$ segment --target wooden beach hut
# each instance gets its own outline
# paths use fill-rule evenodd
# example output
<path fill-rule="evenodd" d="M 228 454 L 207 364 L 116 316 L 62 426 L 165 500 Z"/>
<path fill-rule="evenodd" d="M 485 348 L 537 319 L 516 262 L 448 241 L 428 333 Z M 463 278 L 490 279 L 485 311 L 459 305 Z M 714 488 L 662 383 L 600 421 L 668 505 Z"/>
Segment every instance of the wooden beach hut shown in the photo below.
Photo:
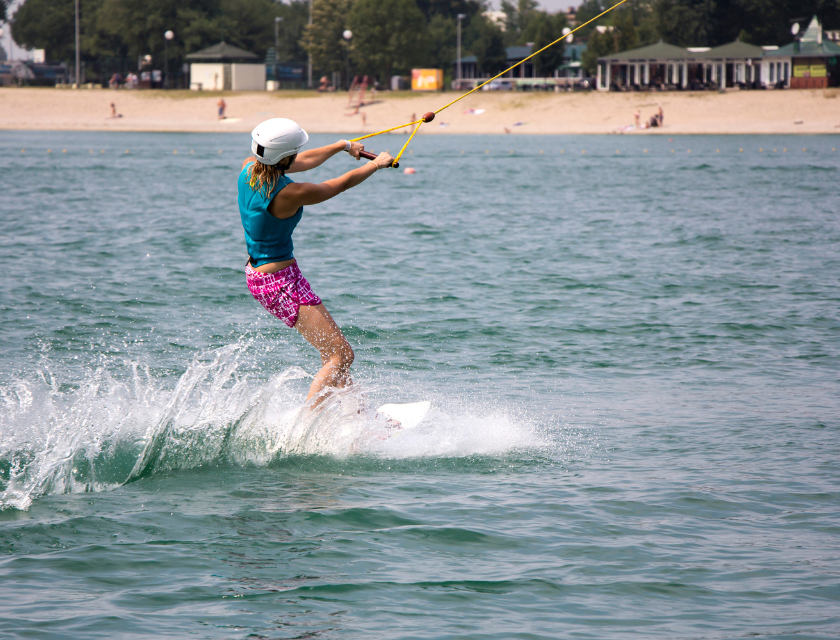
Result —
<path fill-rule="evenodd" d="M 762 64 L 766 84 L 778 87 L 789 87 L 793 89 L 817 89 L 840 86 L 840 45 L 826 38 L 819 20 L 814 16 L 805 33 L 796 41 L 772 51 L 766 52 Z"/>
<path fill-rule="evenodd" d="M 199 91 L 205 90 L 216 91 L 226 90 L 241 91 L 266 90 L 266 65 L 260 61 L 259 56 L 228 44 L 224 41 L 184 57 L 190 62 L 190 88 Z"/>

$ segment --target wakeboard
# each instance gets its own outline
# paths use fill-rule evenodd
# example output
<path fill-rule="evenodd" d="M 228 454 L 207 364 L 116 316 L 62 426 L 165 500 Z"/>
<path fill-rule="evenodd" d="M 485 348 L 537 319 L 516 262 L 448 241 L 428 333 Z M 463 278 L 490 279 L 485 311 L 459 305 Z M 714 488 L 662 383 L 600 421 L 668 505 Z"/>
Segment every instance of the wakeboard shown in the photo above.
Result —
<path fill-rule="evenodd" d="M 399 404 L 393 403 L 381 405 L 377 410 L 378 413 L 384 415 L 400 424 L 395 427 L 395 432 L 413 428 L 421 423 L 430 409 L 431 404 L 428 400 L 419 402 Z"/>

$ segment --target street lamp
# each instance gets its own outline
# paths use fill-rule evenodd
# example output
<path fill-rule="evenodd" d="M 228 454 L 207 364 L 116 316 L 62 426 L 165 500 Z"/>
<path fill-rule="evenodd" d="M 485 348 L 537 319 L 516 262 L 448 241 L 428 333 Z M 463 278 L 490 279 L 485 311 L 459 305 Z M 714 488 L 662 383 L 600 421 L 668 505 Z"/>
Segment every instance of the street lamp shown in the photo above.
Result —
<path fill-rule="evenodd" d="M 349 76 L 350 75 L 349 56 L 349 52 L 350 42 L 353 36 L 352 31 L 348 29 L 343 32 L 343 37 L 346 42 L 346 83 L 349 90 L 351 84 Z"/>
<path fill-rule="evenodd" d="M 80 49 L 79 26 L 79 0 L 75 0 L 75 56 L 76 86 L 80 87 Z"/>
<path fill-rule="evenodd" d="M 165 41 L 165 64 L 164 89 L 170 88 L 169 87 L 168 60 L 168 42 L 174 38 L 174 32 L 170 30 L 167 30 L 164 35 Z"/>
<path fill-rule="evenodd" d="M 313 85 L 312 80 L 312 58 L 311 49 L 309 49 L 308 52 L 307 85 L 308 88 L 311 89 Z M 309 40 L 308 44 L 311 45 L 311 26 L 313 21 L 312 18 L 312 4 L 313 0 L 309 0 L 309 16 L 308 21 L 310 33 Z"/>
<path fill-rule="evenodd" d="M 462 73 L 461 58 L 461 21 L 467 16 L 464 14 L 457 14 L 457 69 L 458 81 L 456 89 L 461 90 Z"/>
<path fill-rule="evenodd" d="M 279 24 L 283 21 L 283 17 L 275 17 L 275 53 L 279 52 Z"/>

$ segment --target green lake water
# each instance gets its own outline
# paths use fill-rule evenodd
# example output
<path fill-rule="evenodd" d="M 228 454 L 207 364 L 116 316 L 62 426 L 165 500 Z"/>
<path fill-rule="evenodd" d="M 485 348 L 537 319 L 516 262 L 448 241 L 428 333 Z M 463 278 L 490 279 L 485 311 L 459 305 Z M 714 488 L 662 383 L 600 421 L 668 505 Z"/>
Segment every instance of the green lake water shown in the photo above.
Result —
<path fill-rule="evenodd" d="M 0 609 L 0 636 L 50 638 L 499 638 L 836 638 L 840 633 L 840 316 L 840 137 L 433 136 L 416 139 L 401 163 L 417 172 L 383 171 L 331 202 L 307 208 L 295 235 L 298 264 L 356 349 L 355 389 L 332 399 L 316 414 L 300 410 L 319 358 L 298 334 L 267 314 L 249 295 L 243 274 L 246 255 L 236 202 L 236 175 L 250 143 L 248 135 L 10 132 L 0 134 Z M 431 400 L 426 421 L 390 438 L 358 406 Z M 160 458 L 137 481 L 123 484 L 148 441 L 160 446 Z M 321 181 L 356 166 L 344 153 L 311 174 Z M 404 136 L 385 136 L 368 146 L 396 151 Z M 310 144 L 330 143 L 335 137 L 314 135 Z"/>

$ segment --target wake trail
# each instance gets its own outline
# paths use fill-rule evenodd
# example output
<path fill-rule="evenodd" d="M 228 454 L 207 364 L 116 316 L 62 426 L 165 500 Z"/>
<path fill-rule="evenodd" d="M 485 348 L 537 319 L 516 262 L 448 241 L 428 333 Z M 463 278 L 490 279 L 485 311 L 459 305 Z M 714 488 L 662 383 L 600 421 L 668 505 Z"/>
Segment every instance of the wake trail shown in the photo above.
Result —
<path fill-rule="evenodd" d="M 311 375 L 298 366 L 287 367 L 266 381 L 241 371 L 250 360 L 251 341 L 244 340 L 196 356 L 172 389 L 137 363 L 124 363 L 122 377 L 102 366 L 89 369 L 76 385 L 61 384 L 52 364 L 44 361 L 35 380 L 15 380 L 0 386 L 0 508 L 26 509 L 41 495 L 109 490 L 165 471 L 182 471 L 217 463 L 264 466 L 284 457 L 316 455 L 343 458 L 360 455 L 391 459 L 480 455 L 502 455 L 512 451 L 545 447 L 546 441 L 526 419 L 497 409 L 479 409 L 462 406 L 445 410 L 446 399 L 432 400 L 432 408 L 417 428 L 397 432 L 370 408 L 373 397 L 383 391 L 359 382 L 349 389 L 333 392 L 314 410 L 303 402 Z M 422 398 L 403 396 L 387 399 L 408 403 Z"/>

